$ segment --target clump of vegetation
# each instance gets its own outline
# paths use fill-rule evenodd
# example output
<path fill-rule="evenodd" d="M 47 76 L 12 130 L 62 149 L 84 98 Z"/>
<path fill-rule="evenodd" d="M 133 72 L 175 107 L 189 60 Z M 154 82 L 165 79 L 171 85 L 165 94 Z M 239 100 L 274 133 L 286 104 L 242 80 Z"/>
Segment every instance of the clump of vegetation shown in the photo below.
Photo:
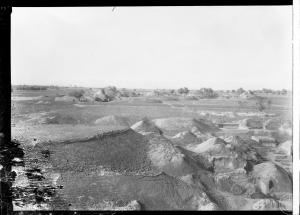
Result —
<path fill-rule="evenodd" d="M 120 95 L 122 97 L 137 97 L 141 95 L 135 90 L 130 90 L 123 88 L 122 90 L 121 88 Z"/>
<path fill-rule="evenodd" d="M 243 94 L 241 93 L 247 92 L 242 88 L 238 88 L 240 89 L 237 89 L 236 93 L 239 95 Z"/>
<path fill-rule="evenodd" d="M 103 88 L 103 91 L 104 93 L 107 97 L 109 101 L 113 100 L 119 93 L 116 87 L 114 86 L 110 86 Z"/>
<path fill-rule="evenodd" d="M 99 91 L 94 94 L 94 97 L 95 101 L 104 102 L 108 102 L 114 100 L 118 97 L 121 97 L 121 93 L 118 91 L 116 87 L 112 86 L 108 86 L 108 87 L 103 88 L 99 90 Z"/>
<path fill-rule="evenodd" d="M 194 101 L 199 99 L 195 96 L 188 96 L 184 98 L 186 99 L 184 100 L 189 100 Z"/>
<path fill-rule="evenodd" d="M 74 97 L 78 99 L 80 98 L 84 95 L 85 91 L 81 89 L 82 90 L 74 90 L 68 93 L 68 95 Z"/>
<path fill-rule="evenodd" d="M 196 92 L 198 96 L 199 95 L 201 98 L 214 98 L 218 97 L 218 95 L 213 89 L 209 88 L 202 88 Z"/>
<path fill-rule="evenodd" d="M 281 95 L 287 95 L 288 93 L 289 92 L 285 89 L 279 90 L 275 90 L 264 88 L 260 90 L 256 90 L 253 92 L 258 93 L 268 94 Z"/>
<path fill-rule="evenodd" d="M 16 85 L 14 88 L 17 90 L 46 90 L 49 88 L 45 86 L 31 85 Z"/>
<path fill-rule="evenodd" d="M 253 97 L 253 98 L 255 102 L 255 105 L 258 110 L 262 112 L 263 111 L 270 108 L 271 106 L 271 100 L 265 97 L 257 96 Z"/>
<path fill-rule="evenodd" d="M 180 95 L 184 94 L 185 95 L 189 93 L 189 89 L 186 87 L 182 87 L 184 88 L 180 88 L 177 90 L 178 94 L 182 94 Z"/>

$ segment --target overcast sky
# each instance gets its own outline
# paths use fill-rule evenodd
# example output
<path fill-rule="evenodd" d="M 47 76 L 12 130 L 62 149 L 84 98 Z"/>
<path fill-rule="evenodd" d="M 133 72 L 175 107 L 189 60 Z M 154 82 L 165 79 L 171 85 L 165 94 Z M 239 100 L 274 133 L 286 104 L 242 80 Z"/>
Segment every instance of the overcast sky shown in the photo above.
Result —
<path fill-rule="evenodd" d="M 75 8 L 13 8 L 12 19 L 12 84 L 73 85 L 92 87 L 103 87 L 109 85 L 132 88 L 177 88 L 185 86 L 191 89 L 198 89 L 204 87 L 210 87 L 216 89 L 236 89 L 240 87 L 247 89 L 256 89 L 267 88 L 280 89 L 284 88 L 291 89 L 292 85 L 292 6 L 214 7 L 117 7 L 113 12 L 111 7 Z"/>

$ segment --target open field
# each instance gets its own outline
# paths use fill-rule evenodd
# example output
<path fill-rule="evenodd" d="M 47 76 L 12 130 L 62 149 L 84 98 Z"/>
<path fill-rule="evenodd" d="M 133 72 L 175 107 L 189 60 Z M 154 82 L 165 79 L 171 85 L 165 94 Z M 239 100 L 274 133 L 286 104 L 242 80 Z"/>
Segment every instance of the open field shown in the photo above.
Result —
<path fill-rule="evenodd" d="M 72 89 L 63 88 L 37 91 L 13 90 L 12 95 L 12 139 L 19 143 L 25 154 L 21 159 L 25 164 L 15 166 L 17 174 L 14 184 L 15 210 L 37 209 L 92 210 L 255 210 L 290 210 L 292 205 L 292 154 L 291 150 L 292 142 L 291 125 L 292 113 L 290 96 L 267 96 L 271 101 L 270 107 L 260 112 L 254 102 L 246 99 L 193 99 L 183 96 L 149 96 L 125 97 L 107 102 L 69 100 L 65 101 L 56 101 L 57 96 L 68 94 Z M 241 106 L 241 102 L 248 102 Z"/>

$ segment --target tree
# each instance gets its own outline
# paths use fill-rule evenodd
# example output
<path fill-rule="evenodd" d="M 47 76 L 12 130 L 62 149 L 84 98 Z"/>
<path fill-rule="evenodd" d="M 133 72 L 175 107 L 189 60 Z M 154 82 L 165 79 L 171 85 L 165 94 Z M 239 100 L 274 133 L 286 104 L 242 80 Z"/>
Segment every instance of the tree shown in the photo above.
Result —
<path fill-rule="evenodd" d="M 239 88 L 238 90 L 237 88 L 237 92 L 236 90 L 237 94 L 241 95 L 239 94 L 241 94 L 245 92 L 246 92 L 243 88 Z"/>
<path fill-rule="evenodd" d="M 248 91 L 250 95 L 254 95 L 254 91 L 250 90 Z"/>
<path fill-rule="evenodd" d="M 83 96 L 85 92 L 83 91 L 85 90 L 74 90 L 70 92 L 69 91 L 68 95 L 74 97 L 78 99 Z"/>
<path fill-rule="evenodd" d="M 185 94 L 185 95 L 189 93 L 189 89 L 186 87 L 182 87 L 184 88 L 180 88 L 176 91 L 180 94 Z"/>
<path fill-rule="evenodd" d="M 197 91 L 197 94 L 201 96 L 203 98 L 214 98 L 218 96 L 218 95 L 213 89 L 209 88 L 201 88 L 201 89 Z"/>
<path fill-rule="evenodd" d="M 118 91 L 116 87 L 114 86 L 107 86 L 109 87 L 105 87 L 103 90 L 103 92 L 107 97 L 107 98 L 109 101 L 114 100 L 118 93 Z"/>
<path fill-rule="evenodd" d="M 173 89 L 171 89 L 170 92 L 170 94 L 175 94 L 175 90 Z"/>
<path fill-rule="evenodd" d="M 102 102 L 106 102 L 110 101 L 107 95 L 105 94 L 104 89 L 100 89 L 99 91 L 94 94 L 94 97 L 95 101 Z"/>

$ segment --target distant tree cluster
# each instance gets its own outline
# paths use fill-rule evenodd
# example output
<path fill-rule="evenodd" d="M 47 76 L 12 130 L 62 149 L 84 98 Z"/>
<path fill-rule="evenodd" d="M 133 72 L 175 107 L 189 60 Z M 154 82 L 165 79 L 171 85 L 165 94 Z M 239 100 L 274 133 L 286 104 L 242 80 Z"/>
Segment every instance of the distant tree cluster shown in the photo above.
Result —
<path fill-rule="evenodd" d="M 46 86 L 30 85 L 17 85 L 13 87 L 17 90 L 46 90 L 49 88 Z"/>
<path fill-rule="evenodd" d="M 275 92 L 271 89 L 268 89 L 264 88 L 262 90 L 263 93 L 272 93 Z"/>
<path fill-rule="evenodd" d="M 202 88 L 195 93 L 200 96 L 202 98 L 214 98 L 218 97 L 217 91 L 216 93 L 213 89 L 209 88 Z"/>
<path fill-rule="evenodd" d="M 74 90 L 68 93 L 68 95 L 74 97 L 78 99 L 80 98 L 84 95 L 85 91 L 81 89 L 82 90 Z"/>
<path fill-rule="evenodd" d="M 184 88 L 180 88 L 177 90 L 178 94 L 180 94 L 183 95 L 181 94 L 187 95 L 189 93 L 189 89 L 186 87 L 182 87 Z"/>
<path fill-rule="evenodd" d="M 95 101 L 106 102 L 108 102 L 114 100 L 118 97 L 121 97 L 121 93 L 119 92 L 115 86 L 109 86 L 104 88 L 103 88 L 99 90 L 99 91 L 94 94 L 94 97 Z"/>
<path fill-rule="evenodd" d="M 236 93 L 239 95 L 244 94 L 242 93 L 247 92 L 242 88 L 240 88 L 236 90 Z"/>
<path fill-rule="evenodd" d="M 116 87 L 114 86 L 108 86 L 110 87 L 103 88 L 104 94 L 106 94 L 106 95 L 110 101 L 114 99 L 117 95 L 119 93 Z"/>
<path fill-rule="evenodd" d="M 287 95 L 288 91 L 285 89 L 279 90 L 275 90 L 263 88 L 262 90 L 256 90 L 253 92 L 258 93 L 270 94 L 281 95 Z"/>
<path fill-rule="evenodd" d="M 140 93 L 137 92 L 136 89 L 132 90 L 127 90 L 129 89 L 122 88 L 120 91 L 120 96 L 123 97 L 136 97 L 140 96 Z"/>

